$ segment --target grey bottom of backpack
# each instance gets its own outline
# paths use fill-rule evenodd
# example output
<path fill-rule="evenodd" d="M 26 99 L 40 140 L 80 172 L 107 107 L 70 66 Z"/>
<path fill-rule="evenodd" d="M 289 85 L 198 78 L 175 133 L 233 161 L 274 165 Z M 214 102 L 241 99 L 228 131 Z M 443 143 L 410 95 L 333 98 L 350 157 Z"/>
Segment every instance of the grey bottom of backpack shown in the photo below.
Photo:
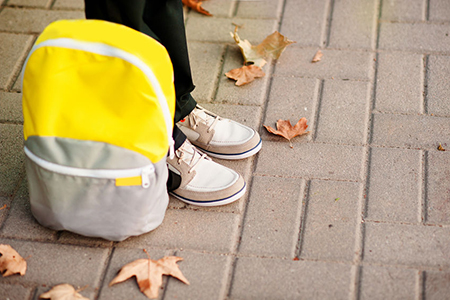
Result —
<path fill-rule="evenodd" d="M 29 187 L 31 210 L 38 222 L 47 227 L 57 230 L 68 230 L 85 236 L 98 237 L 115 241 L 119 241 L 151 231 L 162 223 L 168 203 L 168 197 L 166 186 L 168 172 L 165 158 L 153 165 L 147 157 L 133 151 L 105 143 L 61 138 L 32 136 L 25 141 L 26 157 L 26 168 Z M 142 185 L 117 185 L 117 178 L 137 177 L 141 176 Z"/>

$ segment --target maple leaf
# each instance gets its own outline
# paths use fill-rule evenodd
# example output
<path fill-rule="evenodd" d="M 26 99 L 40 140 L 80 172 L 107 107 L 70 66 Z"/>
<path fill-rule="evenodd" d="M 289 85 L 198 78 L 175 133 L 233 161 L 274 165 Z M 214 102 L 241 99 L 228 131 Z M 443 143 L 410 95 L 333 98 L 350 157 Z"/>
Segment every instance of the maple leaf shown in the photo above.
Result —
<path fill-rule="evenodd" d="M 181 272 L 176 262 L 183 260 L 181 257 L 170 256 L 166 256 L 156 261 L 149 259 L 138 259 L 122 267 L 117 276 L 110 282 L 109 286 L 122 282 L 134 276 L 135 276 L 141 292 L 151 299 L 157 298 L 160 287 L 162 284 L 162 275 L 170 275 L 189 285 L 188 281 Z"/>
<path fill-rule="evenodd" d="M 0 272 L 3 273 L 3 277 L 9 276 L 18 273 L 23 276 L 26 272 L 27 267 L 27 263 L 10 245 L 0 244 L 0 255 L 1 253 L 0 262 Z"/>
<path fill-rule="evenodd" d="M 318 50 L 313 58 L 311 62 L 314 63 L 320 61 L 323 55 L 324 54 L 320 51 L 322 50 Z"/>
<path fill-rule="evenodd" d="M 289 120 L 278 120 L 276 124 L 277 130 L 269 126 L 264 125 L 265 128 L 271 133 L 282 136 L 287 139 L 288 139 L 290 143 L 290 147 L 293 148 L 291 141 L 292 138 L 296 136 L 302 135 L 308 133 L 306 130 L 308 126 L 307 124 L 307 120 L 306 118 L 302 118 L 294 125 L 296 126 L 292 126 Z"/>
<path fill-rule="evenodd" d="M 54 286 L 51 290 L 40 295 L 39 298 L 55 300 L 89 300 L 88 298 L 84 297 L 76 291 L 72 285 L 66 284 L 59 284 L 61 285 Z"/>
<path fill-rule="evenodd" d="M 277 31 L 268 36 L 258 45 L 254 46 L 247 40 L 242 41 L 237 33 L 237 27 L 236 25 L 234 33 L 230 33 L 239 47 L 242 53 L 246 64 L 251 63 L 257 66 L 262 67 L 266 64 L 266 60 L 263 58 L 269 58 L 278 59 L 281 54 L 287 46 L 295 42 L 288 39 L 281 34 Z"/>
<path fill-rule="evenodd" d="M 211 14 L 202 7 L 202 2 L 198 0 L 182 0 L 182 3 L 186 6 L 198 12 L 207 16 L 212 16 L 212 14 Z"/>
<path fill-rule="evenodd" d="M 231 70 L 225 74 L 228 78 L 232 79 L 237 80 L 235 84 L 239 86 L 252 82 L 255 78 L 265 76 L 265 74 L 263 70 L 258 66 L 252 65 L 248 65 L 250 66 L 243 66 L 243 67 Z"/>

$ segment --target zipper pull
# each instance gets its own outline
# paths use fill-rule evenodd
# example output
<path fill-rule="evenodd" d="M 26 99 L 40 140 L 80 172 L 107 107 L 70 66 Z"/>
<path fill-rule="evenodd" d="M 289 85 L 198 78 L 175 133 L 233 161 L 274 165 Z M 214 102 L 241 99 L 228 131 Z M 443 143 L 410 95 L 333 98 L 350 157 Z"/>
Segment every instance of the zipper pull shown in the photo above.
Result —
<path fill-rule="evenodd" d="M 151 174 L 151 168 L 146 168 L 142 170 L 142 175 L 141 173 L 142 181 L 142 187 L 145 188 L 149 188 L 150 186 L 150 179 L 149 175 Z"/>

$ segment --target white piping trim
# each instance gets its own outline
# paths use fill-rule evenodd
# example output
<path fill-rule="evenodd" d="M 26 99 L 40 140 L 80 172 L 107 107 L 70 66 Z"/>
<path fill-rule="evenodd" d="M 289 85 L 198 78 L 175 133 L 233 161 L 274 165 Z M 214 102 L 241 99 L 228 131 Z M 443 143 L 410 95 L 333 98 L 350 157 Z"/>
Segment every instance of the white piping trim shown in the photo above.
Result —
<path fill-rule="evenodd" d="M 152 174 L 155 170 L 154 165 L 148 165 L 144 167 L 139 168 L 127 169 L 87 169 L 65 166 L 50 162 L 39 157 L 34 154 L 26 147 L 24 147 L 25 153 L 29 159 L 41 167 L 50 171 L 57 173 L 71 176 L 88 177 L 104 179 L 113 179 L 139 176 Z"/>
<path fill-rule="evenodd" d="M 170 115 L 170 111 L 167 102 L 167 100 L 157 79 L 150 67 L 136 56 L 125 51 L 102 43 L 79 41 L 68 38 L 58 38 L 45 41 L 33 46 L 26 59 L 24 65 L 24 69 L 29 59 L 33 52 L 42 47 L 60 47 L 84 51 L 98 54 L 106 56 L 117 57 L 122 59 L 132 64 L 140 69 L 145 74 L 152 84 L 160 104 L 166 125 L 168 139 L 170 148 L 174 143 L 172 136 L 173 125 L 173 121 Z M 22 74 L 22 82 L 23 78 L 24 74 Z"/>

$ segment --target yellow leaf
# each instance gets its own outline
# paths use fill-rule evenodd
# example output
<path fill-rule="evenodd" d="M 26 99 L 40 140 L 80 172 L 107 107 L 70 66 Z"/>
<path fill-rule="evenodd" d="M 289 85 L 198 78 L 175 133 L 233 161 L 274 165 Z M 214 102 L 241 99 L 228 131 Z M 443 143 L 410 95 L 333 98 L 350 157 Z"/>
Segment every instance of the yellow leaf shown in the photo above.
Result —
<path fill-rule="evenodd" d="M 186 6 L 200 13 L 208 16 L 212 16 L 212 14 L 211 14 L 202 7 L 202 2 L 198 0 L 182 0 L 182 3 Z"/>
<path fill-rule="evenodd" d="M 322 50 L 318 50 L 313 58 L 311 62 L 314 63 L 320 61 L 323 55 L 324 54 L 320 51 Z"/>
<path fill-rule="evenodd" d="M 10 245 L 0 244 L 0 254 L 2 255 L 0 258 L 0 272 L 3 273 L 3 277 L 9 276 L 18 273 L 23 276 L 26 272 L 27 267 L 27 263 Z"/>

